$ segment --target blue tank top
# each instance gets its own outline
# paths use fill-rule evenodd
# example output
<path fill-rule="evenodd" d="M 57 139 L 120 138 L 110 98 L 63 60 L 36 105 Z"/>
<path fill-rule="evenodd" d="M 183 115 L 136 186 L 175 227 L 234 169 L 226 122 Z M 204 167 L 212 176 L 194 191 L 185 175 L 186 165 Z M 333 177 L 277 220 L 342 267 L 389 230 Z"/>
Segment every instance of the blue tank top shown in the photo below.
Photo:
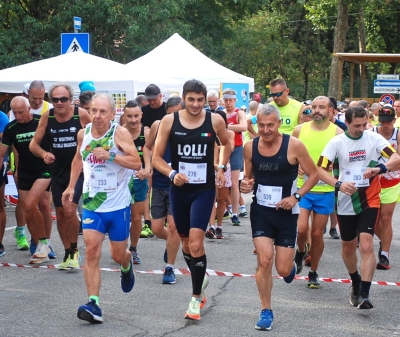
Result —
<path fill-rule="evenodd" d="M 282 187 L 282 200 L 296 192 L 297 188 L 298 164 L 293 165 L 288 162 L 287 155 L 290 136 L 291 135 L 283 134 L 283 137 L 281 147 L 275 155 L 269 157 L 261 155 L 258 149 L 259 137 L 253 138 L 252 151 L 252 158 L 251 160 L 253 168 L 254 178 L 254 191 L 253 202 L 257 203 L 256 193 L 258 189 L 259 184 L 266 186 Z M 298 203 L 292 210 L 286 211 L 281 209 L 280 212 L 287 212 L 293 214 L 298 214 L 299 212 Z M 272 211 L 276 211 L 276 208 L 264 207 L 265 210 Z"/>

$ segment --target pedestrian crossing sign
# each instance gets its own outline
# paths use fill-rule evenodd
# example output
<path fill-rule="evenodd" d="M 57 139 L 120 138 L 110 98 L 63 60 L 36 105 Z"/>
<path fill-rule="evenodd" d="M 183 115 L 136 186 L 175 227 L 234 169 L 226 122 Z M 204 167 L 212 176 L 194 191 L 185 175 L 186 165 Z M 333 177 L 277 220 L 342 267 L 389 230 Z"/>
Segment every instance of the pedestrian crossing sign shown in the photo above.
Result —
<path fill-rule="evenodd" d="M 64 54 L 72 52 L 80 52 L 91 53 L 91 41 L 90 34 L 88 33 L 62 33 L 61 36 L 61 54 Z"/>

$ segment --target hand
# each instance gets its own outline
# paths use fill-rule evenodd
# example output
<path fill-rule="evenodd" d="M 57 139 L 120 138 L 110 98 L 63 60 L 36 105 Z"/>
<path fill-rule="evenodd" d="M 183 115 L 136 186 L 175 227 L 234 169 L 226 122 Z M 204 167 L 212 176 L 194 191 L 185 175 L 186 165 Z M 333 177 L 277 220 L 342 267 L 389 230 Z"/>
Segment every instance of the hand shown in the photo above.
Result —
<path fill-rule="evenodd" d="M 104 160 L 106 161 L 110 159 L 110 153 L 107 151 L 102 147 L 97 147 L 93 149 L 92 152 L 95 158 L 99 160 Z"/>
<path fill-rule="evenodd" d="M 343 182 L 340 186 L 339 191 L 345 194 L 350 196 L 356 192 L 357 191 L 357 187 L 354 185 L 357 183 L 349 182 Z"/>
<path fill-rule="evenodd" d="M 380 170 L 380 168 L 379 167 L 376 167 L 372 168 L 366 168 L 366 170 L 364 172 L 363 177 L 364 179 L 368 179 L 373 177 L 379 174 Z"/>
<path fill-rule="evenodd" d="M 151 167 L 147 167 L 142 170 L 140 171 L 143 171 L 143 174 L 144 178 L 142 179 L 149 178 L 152 176 L 153 172 L 153 168 Z"/>
<path fill-rule="evenodd" d="M 287 197 L 283 199 L 275 205 L 277 210 L 280 208 L 281 208 L 285 210 L 289 210 L 293 208 L 296 204 L 298 201 L 293 195 L 288 197 Z"/>
<path fill-rule="evenodd" d="M 217 188 L 221 188 L 225 187 L 226 180 L 224 172 L 222 169 L 218 169 L 217 171 L 216 180 L 216 184 Z"/>
<path fill-rule="evenodd" d="M 252 179 L 244 178 L 241 183 L 240 187 L 240 191 L 243 193 L 248 193 L 252 191 L 254 187 L 254 179 Z"/>
<path fill-rule="evenodd" d="M 141 180 L 143 180 L 147 178 L 148 177 L 146 173 L 145 169 L 140 169 L 142 170 L 137 171 L 135 175 Z"/>
<path fill-rule="evenodd" d="M 73 200 L 75 190 L 74 187 L 68 187 L 64 192 L 62 195 L 62 201 L 63 205 L 65 203 L 72 202 Z"/>
<path fill-rule="evenodd" d="M 43 157 L 44 162 L 48 165 L 52 164 L 55 160 L 55 156 L 51 153 L 50 152 L 46 152 Z"/>
<path fill-rule="evenodd" d="M 189 179 L 185 174 L 181 173 L 177 173 L 174 178 L 173 183 L 178 186 L 180 186 L 184 185 L 184 184 L 189 182 Z"/>

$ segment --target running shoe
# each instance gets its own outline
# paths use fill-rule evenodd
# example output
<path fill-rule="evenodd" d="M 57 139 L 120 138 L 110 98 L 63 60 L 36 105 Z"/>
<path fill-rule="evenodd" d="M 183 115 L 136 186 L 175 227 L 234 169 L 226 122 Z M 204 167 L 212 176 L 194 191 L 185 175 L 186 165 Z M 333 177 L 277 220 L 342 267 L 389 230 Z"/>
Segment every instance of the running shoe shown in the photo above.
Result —
<path fill-rule="evenodd" d="M 223 219 L 228 219 L 232 217 L 232 214 L 227 210 L 226 210 L 223 216 Z"/>
<path fill-rule="evenodd" d="M 30 248 L 29 246 L 30 252 L 30 253 L 32 256 L 35 252 L 37 247 L 37 245 L 31 237 L 30 244 Z"/>
<path fill-rule="evenodd" d="M 57 268 L 60 270 L 70 270 L 71 268 L 69 266 L 70 255 L 69 250 L 65 255 L 62 262 L 60 264 L 59 263 Z"/>
<path fill-rule="evenodd" d="M 217 228 L 215 232 L 217 234 L 215 234 L 217 239 L 223 239 L 224 237 L 222 233 L 222 229 L 221 228 Z"/>
<path fill-rule="evenodd" d="M 70 252 L 70 255 L 68 263 L 68 267 L 71 269 L 79 269 L 80 267 L 80 263 L 81 259 L 80 254 L 78 250 L 72 252 Z"/>
<path fill-rule="evenodd" d="M 293 280 L 296 274 L 296 265 L 294 262 L 294 265 L 292 269 L 290 274 L 288 276 L 284 277 L 283 278 L 286 283 L 291 283 Z"/>
<path fill-rule="evenodd" d="M 373 304 L 369 298 L 365 295 L 360 295 L 359 299 L 359 303 L 357 307 L 359 309 L 371 309 L 373 308 Z"/>
<path fill-rule="evenodd" d="M 35 252 L 29 262 L 29 264 L 37 264 L 44 263 L 49 261 L 48 254 L 50 250 L 48 244 L 45 244 L 41 242 L 39 242 Z"/>
<path fill-rule="evenodd" d="M 0 247 L 0 257 L 6 254 L 6 252 L 4 248 L 4 246 L 1 242 Z"/>
<path fill-rule="evenodd" d="M 321 287 L 318 279 L 318 275 L 317 272 L 313 271 L 315 272 L 309 272 L 308 277 L 307 287 L 311 289 L 320 289 L 320 287 Z"/>
<path fill-rule="evenodd" d="M 175 284 L 176 282 L 176 277 L 173 268 L 168 266 L 168 267 L 165 268 L 164 275 L 162 280 L 162 284 Z"/>
<path fill-rule="evenodd" d="M 238 217 L 236 216 L 238 215 L 233 215 L 231 218 L 232 226 L 241 226 L 241 223 Z"/>
<path fill-rule="evenodd" d="M 209 279 L 207 275 L 205 273 L 202 285 L 200 297 L 201 301 L 200 305 L 200 309 L 203 309 L 207 301 L 206 297 L 204 293 L 205 290 L 209 284 Z"/>
<path fill-rule="evenodd" d="M 216 239 L 216 232 L 214 228 L 212 227 L 208 227 L 210 228 L 206 231 L 205 236 L 206 238 L 211 239 Z"/>
<path fill-rule="evenodd" d="M 248 218 L 248 214 L 246 210 L 244 209 L 240 214 L 239 212 L 239 217 Z"/>
<path fill-rule="evenodd" d="M 296 274 L 300 274 L 303 268 L 303 261 L 305 254 L 306 256 L 306 251 L 302 252 L 300 252 L 297 248 L 296 252 L 294 261 L 295 261 L 297 271 Z"/>
<path fill-rule="evenodd" d="M 131 253 L 132 257 L 133 264 L 138 265 L 136 264 L 141 264 L 141 261 L 139 257 L 138 258 L 138 254 L 137 251 L 134 251 L 131 246 L 129 249 Z"/>
<path fill-rule="evenodd" d="M 152 231 L 148 225 L 146 224 L 145 224 L 142 229 L 140 236 L 140 238 L 145 238 L 154 237 L 154 235 Z"/>
<path fill-rule="evenodd" d="M 263 309 L 260 314 L 260 318 L 258 322 L 256 323 L 255 328 L 255 329 L 260 330 L 270 330 L 272 329 L 274 314 L 273 316 L 273 311 L 270 309 Z"/>
<path fill-rule="evenodd" d="M 380 255 L 379 260 L 376 266 L 377 269 L 382 270 L 386 270 L 390 269 L 389 259 L 385 256 L 384 255 Z"/>
<path fill-rule="evenodd" d="M 27 250 L 29 249 L 29 245 L 25 234 L 20 234 L 18 228 L 15 228 L 14 233 L 13 233 L 16 240 L 17 249 L 20 250 Z"/>
<path fill-rule="evenodd" d="M 340 239 L 340 236 L 337 231 L 336 228 L 331 228 L 329 231 L 329 237 L 332 239 Z"/>
<path fill-rule="evenodd" d="M 121 287 L 123 291 L 123 292 L 128 293 L 133 289 L 135 282 L 135 274 L 133 268 L 132 260 L 131 258 L 130 264 L 130 268 L 128 272 L 123 272 L 121 269 Z"/>
<path fill-rule="evenodd" d="M 189 307 L 185 314 L 184 318 L 186 319 L 195 320 L 200 320 L 200 299 L 193 297 L 192 296 L 190 303 L 189 302 Z"/>
<path fill-rule="evenodd" d="M 90 299 L 88 303 L 79 307 L 78 309 L 77 316 L 79 319 L 87 321 L 91 323 L 101 323 L 103 322 L 102 313 L 101 309 L 99 307 L 93 299 Z"/>
<path fill-rule="evenodd" d="M 359 299 L 360 283 L 356 283 L 358 284 L 353 284 L 351 287 L 350 300 L 350 304 L 353 306 L 357 307 L 359 302 Z"/>
<path fill-rule="evenodd" d="M 49 247 L 50 251 L 48 255 L 49 259 L 56 259 L 57 255 L 54 251 L 51 245 L 49 243 Z"/>

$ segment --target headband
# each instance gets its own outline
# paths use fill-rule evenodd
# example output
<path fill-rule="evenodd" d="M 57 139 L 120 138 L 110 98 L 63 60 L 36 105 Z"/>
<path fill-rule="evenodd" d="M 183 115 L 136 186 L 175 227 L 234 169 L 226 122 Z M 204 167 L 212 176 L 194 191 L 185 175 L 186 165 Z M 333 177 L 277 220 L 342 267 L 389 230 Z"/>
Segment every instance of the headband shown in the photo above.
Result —
<path fill-rule="evenodd" d="M 225 99 L 229 99 L 232 98 L 236 99 L 236 95 L 232 94 L 223 94 L 223 98 Z"/>

